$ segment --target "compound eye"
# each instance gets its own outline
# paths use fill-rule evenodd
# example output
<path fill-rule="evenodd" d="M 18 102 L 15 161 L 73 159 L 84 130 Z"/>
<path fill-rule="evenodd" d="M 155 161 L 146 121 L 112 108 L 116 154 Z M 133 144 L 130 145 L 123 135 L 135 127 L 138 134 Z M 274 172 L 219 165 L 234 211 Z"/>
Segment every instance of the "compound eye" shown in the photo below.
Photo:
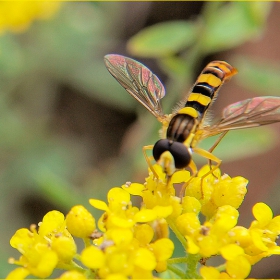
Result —
<path fill-rule="evenodd" d="M 166 151 L 169 151 L 170 147 L 170 145 L 169 140 L 165 139 L 161 139 L 159 140 L 158 140 L 155 144 L 153 148 L 153 156 L 156 162 L 157 161 L 158 161 L 163 153 Z"/>
<path fill-rule="evenodd" d="M 191 154 L 187 147 L 181 143 L 177 142 L 173 142 L 171 146 L 170 145 L 169 150 L 173 157 L 174 158 L 175 166 L 177 169 L 181 169 L 186 168 L 189 164 L 191 160 Z"/>

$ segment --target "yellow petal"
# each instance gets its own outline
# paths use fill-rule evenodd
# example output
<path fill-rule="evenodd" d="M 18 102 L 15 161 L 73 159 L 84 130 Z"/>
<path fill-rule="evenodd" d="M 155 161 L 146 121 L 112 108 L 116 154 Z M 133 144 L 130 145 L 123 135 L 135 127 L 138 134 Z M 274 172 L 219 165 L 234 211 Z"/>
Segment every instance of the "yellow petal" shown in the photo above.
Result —
<path fill-rule="evenodd" d="M 29 247 L 32 245 L 33 241 L 33 233 L 31 233 L 28 229 L 24 228 L 17 230 L 15 234 L 12 237 L 10 241 L 10 245 L 14 248 L 15 248 L 21 251 L 21 247 L 24 251 L 24 247 Z"/>
<path fill-rule="evenodd" d="M 84 265 L 92 269 L 96 269 L 102 267 L 105 263 L 105 256 L 103 252 L 99 249 L 93 246 L 91 246 L 84 249 L 81 254 L 81 260 Z"/>
<path fill-rule="evenodd" d="M 272 220 L 273 216 L 272 210 L 271 210 L 269 206 L 268 206 L 264 203 L 258 203 L 254 205 L 252 210 L 253 212 L 253 214 L 256 219 L 260 224 L 260 226 L 265 226 L 268 222 Z"/>
<path fill-rule="evenodd" d="M 55 268 L 58 262 L 58 258 L 57 254 L 53 251 L 52 251 L 43 252 L 45 253 L 40 256 L 41 257 L 36 267 L 30 267 L 29 269 L 32 275 L 42 278 L 46 278 L 50 276 Z"/>
<path fill-rule="evenodd" d="M 110 273 L 106 278 L 106 280 L 127 280 L 128 278 L 124 275 L 120 273 Z"/>
<path fill-rule="evenodd" d="M 187 241 L 187 249 L 188 253 L 193 254 L 195 254 L 199 253 L 200 248 L 195 244 L 191 237 L 187 236 L 185 236 L 185 237 Z"/>
<path fill-rule="evenodd" d="M 275 254 L 275 255 L 279 255 L 280 253 L 280 247 L 278 246 L 274 246 L 268 249 L 270 250 L 268 251 L 270 255 Z"/>
<path fill-rule="evenodd" d="M 151 241 L 154 236 L 154 231 L 152 227 L 150 225 L 146 224 L 137 224 L 139 225 L 135 225 L 134 230 L 134 236 L 140 243 L 140 244 L 144 246 L 151 242 Z"/>
<path fill-rule="evenodd" d="M 227 260 L 233 260 L 240 255 L 244 254 L 244 249 L 239 246 L 235 244 L 228 244 L 220 249 L 220 252 L 224 259 L 225 258 Z"/>
<path fill-rule="evenodd" d="M 135 222 L 149 222 L 155 220 L 157 217 L 157 213 L 154 211 L 150 209 L 143 209 L 141 210 L 137 213 L 135 214 L 134 219 Z"/>
<path fill-rule="evenodd" d="M 173 210 L 172 206 L 158 206 L 158 205 L 154 207 L 153 210 L 156 214 L 158 218 L 165 218 L 169 216 L 172 212 Z"/>
<path fill-rule="evenodd" d="M 190 172 L 186 170 L 180 170 L 182 171 L 178 171 L 173 174 L 170 180 L 170 183 L 173 184 L 187 182 L 190 178 Z"/>
<path fill-rule="evenodd" d="M 243 279 L 247 277 L 249 274 L 251 270 L 251 266 L 248 260 L 243 256 L 240 256 L 235 259 L 236 260 L 231 260 L 226 262 L 226 270 L 229 275 L 233 278 Z"/>
<path fill-rule="evenodd" d="M 54 238 L 51 245 L 52 249 L 56 252 L 59 257 L 60 261 L 67 262 L 71 261 L 74 256 L 75 255 L 77 250 L 76 245 L 72 237 L 71 238 L 64 236 L 59 236 L 55 238 Z"/>
<path fill-rule="evenodd" d="M 138 266 L 143 269 L 152 271 L 151 270 L 155 269 L 156 265 L 156 259 L 153 253 L 147 249 L 145 248 L 139 248 L 136 252 L 134 258 L 134 264 Z"/>
<path fill-rule="evenodd" d="M 270 222 L 268 226 L 268 230 L 269 230 L 273 232 L 279 234 L 280 232 L 280 216 L 277 216 L 273 218 Z"/>
<path fill-rule="evenodd" d="M 163 272 L 167 270 L 167 262 L 165 261 L 160 261 L 162 262 L 157 262 L 157 265 L 155 269 L 158 273 Z"/>
<path fill-rule="evenodd" d="M 28 269 L 21 267 L 15 269 L 7 275 L 5 279 L 12 279 L 10 280 L 19 279 L 25 279 L 30 273 Z"/>
<path fill-rule="evenodd" d="M 131 242 L 133 238 L 133 234 L 131 230 L 129 229 L 111 229 L 113 230 L 109 230 L 106 234 L 107 239 L 112 240 L 114 240 L 113 241 L 115 245 L 119 245 L 121 244 L 123 246 L 130 243 Z"/>
<path fill-rule="evenodd" d="M 124 228 L 131 228 L 135 223 L 135 221 L 133 219 L 123 218 L 113 215 L 111 215 L 110 218 L 110 223 L 114 226 Z"/>
<path fill-rule="evenodd" d="M 200 212 L 201 208 L 201 204 L 197 198 L 189 196 L 184 196 L 186 197 L 183 197 L 182 205 L 183 207 L 183 213 L 194 212 L 192 213 L 198 214 Z"/>
<path fill-rule="evenodd" d="M 216 268 L 212 267 L 202 266 L 200 269 L 200 273 L 204 280 L 205 279 L 219 279 L 220 277 L 220 273 Z"/>
<path fill-rule="evenodd" d="M 87 279 L 85 275 L 77 271 L 73 270 L 69 271 L 68 271 L 62 274 L 59 278 L 59 279 L 66 280 L 85 280 Z"/>
<path fill-rule="evenodd" d="M 89 202 L 91 205 L 97 209 L 105 211 L 108 211 L 109 210 L 107 204 L 103 201 L 95 199 L 90 199 Z"/>
<path fill-rule="evenodd" d="M 248 229 L 244 227 L 240 226 L 237 226 L 235 227 L 228 232 L 230 238 L 233 242 L 237 242 L 238 244 L 244 248 L 250 245 L 251 241 L 251 237 Z"/>
<path fill-rule="evenodd" d="M 122 185 L 122 188 L 129 193 L 133 195 L 143 196 L 142 195 L 142 193 L 145 188 L 146 187 L 142 184 L 136 183 L 132 183 L 128 185 Z"/>
<path fill-rule="evenodd" d="M 176 220 L 176 225 L 178 229 L 181 233 L 183 235 L 193 235 L 199 231 L 201 226 L 200 223 L 200 222 L 196 214 L 192 213 L 187 213 L 180 215 Z"/>
<path fill-rule="evenodd" d="M 256 229 L 252 229 L 251 231 L 250 229 L 250 234 L 253 242 L 256 247 L 260 250 L 263 251 L 267 251 L 268 249 L 268 248 L 264 243 L 262 237 L 262 230 Z"/>
<path fill-rule="evenodd" d="M 130 200 L 130 194 L 126 191 L 121 188 L 116 187 L 111 189 L 110 189 L 107 195 L 108 200 L 109 204 L 113 202 L 115 203 L 117 202 L 123 204 L 123 203 L 125 204 L 129 202 Z"/>
<path fill-rule="evenodd" d="M 218 237 L 216 236 L 202 236 L 204 237 L 199 240 L 198 241 L 198 245 L 200 248 L 200 254 L 204 257 L 209 257 L 218 253 L 220 245 L 220 241 Z"/>
<path fill-rule="evenodd" d="M 170 239 L 166 238 L 163 238 L 158 240 L 153 244 L 152 245 L 153 251 L 156 258 L 158 262 L 164 261 L 168 259 L 172 256 L 174 249 L 174 245 L 172 241 Z"/>
<path fill-rule="evenodd" d="M 65 228 L 65 223 L 64 223 L 65 219 L 63 214 L 61 212 L 54 210 L 49 212 L 43 217 L 43 218 L 42 222 L 39 225 L 39 229 L 38 231 L 41 236 L 45 236 L 54 231 L 59 231 L 64 224 L 64 226 Z"/>

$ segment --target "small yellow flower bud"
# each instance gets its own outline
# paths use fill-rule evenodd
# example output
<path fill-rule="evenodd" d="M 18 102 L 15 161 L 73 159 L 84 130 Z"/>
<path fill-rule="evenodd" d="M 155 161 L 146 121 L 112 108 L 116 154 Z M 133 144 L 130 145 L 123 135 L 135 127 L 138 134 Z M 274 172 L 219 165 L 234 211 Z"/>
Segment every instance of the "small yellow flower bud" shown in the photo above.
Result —
<path fill-rule="evenodd" d="M 192 212 L 198 215 L 201 209 L 201 202 L 200 204 L 199 200 L 194 197 L 189 196 L 185 196 L 182 201 L 183 213 L 190 213 Z"/>
<path fill-rule="evenodd" d="M 251 242 L 251 237 L 249 231 L 249 230 L 244 227 L 240 226 L 236 226 L 230 230 L 228 234 L 231 240 L 235 242 L 239 245 L 243 247 L 243 248 L 249 246 Z"/>
<path fill-rule="evenodd" d="M 192 213 L 187 213 L 180 215 L 176 220 L 176 225 L 178 229 L 181 233 L 183 235 L 193 235 L 199 231 L 200 229 L 200 222 L 196 214 Z"/>
<path fill-rule="evenodd" d="M 139 248 L 135 253 L 134 260 L 134 264 L 143 269 L 146 270 L 152 271 L 156 266 L 156 259 L 153 253 L 147 249 L 145 248 Z"/>
<path fill-rule="evenodd" d="M 76 253 L 77 249 L 76 245 L 72 237 L 60 236 L 59 236 L 52 239 L 52 248 L 57 254 L 59 258 L 59 260 L 67 263 L 68 262 L 73 258 Z"/>
<path fill-rule="evenodd" d="M 140 244 L 144 246 L 145 245 L 149 243 L 152 239 L 154 235 L 154 232 L 151 226 L 147 224 L 140 224 L 135 226 L 134 233 L 135 238 L 139 241 Z"/>
<path fill-rule="evenodd" d="M 84 249 L 81 254 L 81 260 L 84 265 L 92 269 L 94 269 L 101 268 L 105 263 L 105 255 L 101 250 L 96 247 L 92 246 L 91 246 Z"/>
<path fill-rule="evenodd" d="M 174 249 L 174 245 L 172 241 L 170 239 L 166 238 L 164 238 L 157 240 L 155 243 L 151 244 L 151 248 L 153 249 L 153 252 L 157 260 L 158 261 L 160 262 L 165 261 L 171 257 L 173 253 Z"/>
<path fill-rule="evenodd" d="M 71 234 L 77 237 L 84 238 L 89 237 L 91 233 L 95 230 L 96 226 L 94 217 L 92 216 L 90 212 L 81 205 L 78 205 L 73 207 L 67 215 L 66 218 L 66 224 L 68 229 Z"/>

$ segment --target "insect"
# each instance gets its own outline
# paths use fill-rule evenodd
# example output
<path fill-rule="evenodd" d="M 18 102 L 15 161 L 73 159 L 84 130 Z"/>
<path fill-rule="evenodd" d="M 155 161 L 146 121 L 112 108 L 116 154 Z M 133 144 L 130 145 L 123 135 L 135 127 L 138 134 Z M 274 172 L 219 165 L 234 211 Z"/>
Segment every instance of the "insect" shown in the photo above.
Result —
<path fill-rule="evenodd" d="M 157 178 L 157 175 L 152 167 L 151 158 L 146 154 L 147 150 L 152 150 L 154 160 L 163 167 L 166 174 L 170 176 L 177 170 L 183 169 L 189 167 L 194 175 L 197 173 L 197 168 L 192 158 L 192 154 L 196 153 L 212 162 L 217 163 L 213 166 L 211 171 L 203 176 L 203 178 L 220 166 L 221 160 L 212 153 L 215 148 L 228 131 L 237 129 L 253 127 L 264 125 L 280 121 L 280 98 L 268 96 L 248 99 L 227 106 L 223 111 L 222 118 L 214 124 L 210 125 L 204 120 L 208 110 L 217 96 L 218 91 L 223 83 L 227 81 L 238 71 L 225 61 L 215 61 L 211 62 L 204 68 L 194 84 L 188 95 L 179 103 L 178 108 L 168 115 L 163 113 L 160 101 L 165 95 L 165 91 L 164 87 L 157 76 L 150 71 L 146 66 L 130 58 L 124 56 L 113 54 L 109 54 L 104 57 L 105 64 L 108 70 L 112 75 L 126 90 L 131 95 L 137 100 L 162 123 L 161 138 L 153 145 L 143 147 L 144 155 L 149 166 Z M 220 136 L 214 144 L 208 151 L 197 147 L 198 142 L 208 137 L 212 136 L 220 134 Z"/>

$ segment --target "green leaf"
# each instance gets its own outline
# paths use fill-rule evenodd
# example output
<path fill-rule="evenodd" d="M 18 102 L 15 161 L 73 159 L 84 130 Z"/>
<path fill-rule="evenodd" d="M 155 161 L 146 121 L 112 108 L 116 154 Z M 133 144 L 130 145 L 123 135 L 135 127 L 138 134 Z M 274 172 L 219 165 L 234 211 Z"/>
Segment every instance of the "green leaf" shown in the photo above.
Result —
<path fill-rule="evenodd" d="M 240 74 L 237 76 L 237 80 L 241 85 L 250 90 L 252 90 L 261 95 L 280 95 L 279 88 L 280 90 L 280 70 L 279 63 L 271 62 L 266 62 L 256 61 L 252 59 L 241 57 L 236 57 L 235 59 L 236 63 L 235 64 L 237 67 Z"/>
<path fill-rule="evenodd" d="M 262 153 L 264 153 L 273 147 L 277 142 L 277 135 L 271 127 L 256 127 L 258 128 L 242 129 L 243 130 L 230 131 L 225 137 L 218 145 L 216 149 L 212 152 L 223 161 L 231 161 L 244 158 Z M 218 137 L 212 137 L 202 141 L 200 147 L 208 150 L 213 144 Z"/>
<path fill-rule="evenodd" d="M 178 57 L 172 56 L 168 57 L 166 57 L 159 60 L 158 62 L 160 66 L 160 68 L 168 74 L 168 76 L 172 76 L 178 78 L 178 77 L 185 78 L 188 73 L 188 67 L 185 61 L 185 60 L 182 59 Z"/>
<path fill-rule="evenodd" d="M 214 13 L 209 14 L 206 18 L 207 22 L 204 23 L 205 27 L 201 42 L 202 47 L 206 53 L 221 51 L 237 46 L 255 37 L 261 33 L 269 11 L 271 6 L 271 2 L 261 2 L 257 3 L 253 2 L 231 2 L 222 6 Z M 206 5 L 212 5 L 211 1 Z"/>
<path fill-rule="evenodd" d="M 168 21 L 170 22 L 159 23 L 145 29 L 144 29 L 130 39 L 127 46 L 129 52 L 134 55 L 138 56 L 149 57 L 161 57 L 168 56 L 175 53 L 185 49 L 193 43 L 194 43 L 196 36 L 196 26 L 192 22 L 182 21 Z"/>

